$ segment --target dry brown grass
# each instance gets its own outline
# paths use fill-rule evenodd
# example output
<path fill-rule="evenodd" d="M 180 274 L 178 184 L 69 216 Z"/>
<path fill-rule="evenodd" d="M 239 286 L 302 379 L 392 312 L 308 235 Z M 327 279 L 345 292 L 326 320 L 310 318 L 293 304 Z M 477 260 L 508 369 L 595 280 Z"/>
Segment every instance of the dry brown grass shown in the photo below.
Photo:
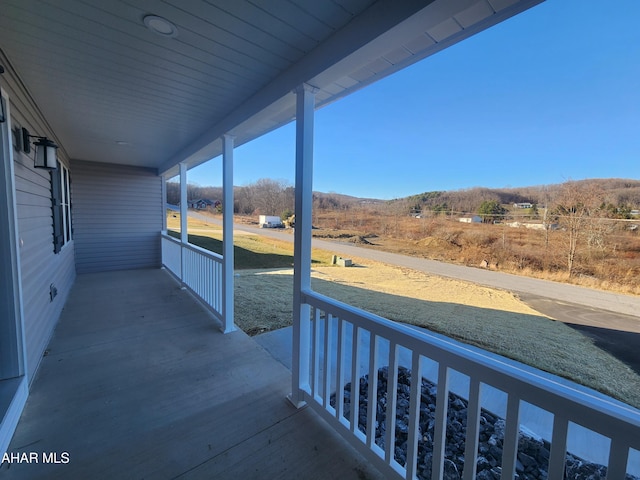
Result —
<path fill-rule="evenodd" d="M 582 245 L 578 252 L 576 275 L 569 277 L 566 271 L 566 233 L 559 230 L 549 232 L 548 237 L 541 231 L 490 224 L 465 224 L 443 217 L 415 218 L 404 215 L 385 215 L 370 209 L 359 209 L 354 211 L 318 212 L 314 213 L 314 224 L 321 229 L 314 231 L 314 236 L 328 237 L 363 236 L 373 244 L 373 248 L 420 257 L 477 267 L 485 262 L 491 268 L 505 272 L 568 283 L 622 293 L 640 295 L 640 234 L 636 231 L 625 230 L 621 227 L 608 233 L 605 244 L 601 247 Z"/>

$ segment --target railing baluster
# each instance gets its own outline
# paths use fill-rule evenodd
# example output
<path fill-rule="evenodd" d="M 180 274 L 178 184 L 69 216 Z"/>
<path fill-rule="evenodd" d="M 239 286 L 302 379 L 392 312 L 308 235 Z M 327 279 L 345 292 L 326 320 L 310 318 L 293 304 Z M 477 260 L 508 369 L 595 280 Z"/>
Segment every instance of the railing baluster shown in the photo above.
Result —
<path fill-rule="evenodd" d="M 216 277 L 215 275 L 216 280 L 215 282 L 216 288 L 215 286 L 216 297 L 215 302 L 217 310 L 222 311 L 222 262 L 216 262 Z"/>
<path fill-rule="evenodd" d="M 556 414 L 553 421 L 553 431 L 552 436 L 548 470 L 549 472 L 549 478 L 563 478 L 564 476 L 566 451 L 567 445 L 568 423 L 569 423 L 567 419 Z"/>
<path fill-rule="evenodd" d="M 320 318 L 320 308 L 312 307 L 313 324 L 312 339 L 312 382 L 311 386 L 313 399 L 318 395 L 319 385 L 319 334 L 320 328 L 319 324 Z"/>
<path fill-rule="evenodd" d="M 352 341 L 352 361 L 351 365 L 352 369 L 351 376 L 351 387 L 350 426 L 350 430 L 353 434 L 358 430 L 359 412 L 359 366 L 358 362 L 359 354 L 359 343 L 360 329 L 354 323 Z"/>
<path fill-rule="evenodd" d="M 209 292 L 210 304 L 213 305 L 216 310 L 218 310 L 220 306 L 218 302 L 217 293 L 217 283 L 215 279 L 217 275 L 218 263 L 211 261 L 209 270 L 208 290 Z"/>
<path fill-rule="evenodd" d="M 203 258 L 198 256 L 194 256 L 194 262 L 196 266 L 195 273 L 195 277 L 196 291 L 202 298 L 202 284 L 203 262 Z"/>
<path fill-rule="evenodd" d="M 376 335 L 372 332 L 370 332 L 369 353 L 369 378 L 368 391 L 367 414 L 367 419 L 366 442 L 368 447 L 372 448 L 375 442 L 376 426 L 375 427 L 377 407 L 377 388 L 378 384 L 377 363 L 377 343 Z"/>
<path fill-rule="evenodd" d="M 410 398 L 409 418 L 407 447 L 406 464 L 406 480 L 412 480 L 416 477 L 417 471 L 417 456 L 418 444 L 419 422 L 419 411 L 421 396 L 421 374 L 420 355 L 416 352 L 412 352 L 412 370 L 411 375 Z"/>
<path fill-rule="evenodd" d="M 513 479 L 515 475 L 517 450 L 518 450 L 519 418 L 520 398 L 513 392 L 508 393 L 505 433 L 504 431 L 502 468 L 501 479 Z"/>
<path fill-rule="evenodd" d="M 214 267 L 213 263 L 210 259 L 206 259 L 205 264 L 205 270 L 203 273 L 204 279 L 203 292 L 206 296 L 208 305 L 213 305 L 212 299 L 213 301 L 213 290 L 212 288 L 213 282 L 211 282 L 212 271 Z"/>
<path fill-rule="evenodd" d="M 449 379 L 449 369 L 444 363 L 440 362 L 438 370 L 437 390 L 436 399 L 436 406 L 433 441 L 433 454 L 432 473 L 431 478 L 435 480 L 443 478 L 443 474 L 445 450 L 447 421 L 448 401 Z"/>
<path fill-rule="evenodd" d="M 222 310 L 221 294 L 222 280 L 218 283 L 215 279 L 219 278 L 222 279 L 221 264 L 217 262 L 214 262 L 213 267 L 212 291 L 213 303 L 215 306 L 216 310 Z"/>
<path fill-rule="evenodd" d="M 609 456 L 607 472 L 607 479 L 624 479 L 626 475 L 629 451 L 629 446 L 619 440 L 614 438 L 611 442 Z"/>
<path fill-rule="evenodd" d="M 336 356 L 337 360 L 336 369 L 336 418 L 340 421 L 342 421 L 344 410 L 344 358 L 343 360 L 344 352 L 344 344 L 343 346 L 344 338 L 343 330 L 345 327 L 344 322 L 342 318 L 337 318 L 337 352 Z"/>
<path fill-rule="evenodd" d="M 329 313 L 325 312 L 324 344 L 324 354 L 323 397 L 323 407 L 326 409 L 329 404 L 331 376 L 331 357 L 332 359 L 331 350 L 331 321 L 332 317 Z"/>
<path fill-rule="evenodd" d="M 467 427 L 465 443 L 465 461 L 463 471 L 463 480 L 472 480 L 476 478 L 477 461 L 479 437 L 479 426 L 481 409 L 480 398 L 480 381 L 476 378 L 471 376 L 467 414 Z"/>
<path fill-rule="evenodd" d="M 199 261 L 200 265 L 199 272 L 200 293 L 201 297 L 205 298 L 207 303 L 210 304 L 207 289 L 207 274 L 209 263 L 207 257 L 199 257 Z"/>
<path fill-rule="evenodd" d="M 390 464 L 394 460 L 395 446 L 395 430 L 397 402 L 398 364 L 398 345 L 394 342 L 390 341 L 389 350 L 389 362 L 387 378 L 387 397 L 385 419 L 386 424 L 385 441 L 385 461 Z"/>

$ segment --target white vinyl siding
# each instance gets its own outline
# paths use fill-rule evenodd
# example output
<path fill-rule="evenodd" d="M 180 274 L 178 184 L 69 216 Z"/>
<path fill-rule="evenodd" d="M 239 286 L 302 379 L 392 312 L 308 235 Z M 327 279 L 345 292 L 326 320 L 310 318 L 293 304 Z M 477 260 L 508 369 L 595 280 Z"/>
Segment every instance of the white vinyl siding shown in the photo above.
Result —
<path fill-rule="evenodd" d="M 154 170 L 142 168 L 90 162 L 74 161 L 72 165 L 73 177 L 72 185 L 73 211 L 73 235 L 76 254 L 76 268 L 78 273 L 84 273 L 114 270 L 145 268 L 158 268 L 161 262 L 160 253 L 160 231 L 162 227 L 162 193 L 161 179 Z"/>

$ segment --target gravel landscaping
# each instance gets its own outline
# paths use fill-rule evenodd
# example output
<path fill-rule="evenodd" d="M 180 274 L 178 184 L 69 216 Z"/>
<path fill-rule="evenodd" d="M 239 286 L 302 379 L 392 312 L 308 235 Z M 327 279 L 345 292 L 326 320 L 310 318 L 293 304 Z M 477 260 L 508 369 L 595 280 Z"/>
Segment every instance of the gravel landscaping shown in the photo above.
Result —
<path fill-rule="evenodd" d="M 449 392 L 447 421 L 444 475 L 445 480 L 461 480 L 463 470 L 467 415 L 467 400 Z M 476 479 L 481 480 L 496 480 L 501 478 L 501 462 L 505 423 L 503 419 L 483 409 L 481 413 Z M 423 378 L 421 385 L 417 473 L 418 479 L 431 479 L 433 435 L 434 431 L 436 394 L 436 385 Z M 550 443 L 520 431 L 519 436 L 515 479 L 524 480 L 547 480 Z M 406 464 L 409 423 L 411 371 L 403 367 L 398 368 L 397 404 L 395 420 L 395 460 L 402 465 Z M 605 480 L 607 467 L 589 462 L 567 452 L 565 466 L 565 479 L 576 480 Z M 386 415 L 388 367 L 382 367 L 378 372 L 376 425 L 375 442 L 381 448 L 385 448 L 385 434 L 388 422 Z M 359 399 L 358 426 L 361 431 L 366 433 L 367 427 L 368 389 L 369 383 L 368 374 L 359 379 Z M 352 384 L 347 383 L 344 390 L 344 411 L 347 418 L 351 417 Z M 336 406 L 336 394 L 331 396 L 331 406 Z M 627 475 L 625 480 L 639 480 L 635 476 Z"/>

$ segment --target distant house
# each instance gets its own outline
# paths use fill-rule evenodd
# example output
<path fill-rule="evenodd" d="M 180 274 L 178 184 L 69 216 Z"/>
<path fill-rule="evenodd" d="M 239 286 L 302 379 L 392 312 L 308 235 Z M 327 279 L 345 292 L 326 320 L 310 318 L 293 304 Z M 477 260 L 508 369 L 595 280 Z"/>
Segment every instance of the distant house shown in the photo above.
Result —
<path fill-rule="evenodd" d="M 480 216 L 476 215 L 469 215 L 467 216 L 463 216 L 459 218 L 459 221 L 463 223 L 482 223 L 482 219 Z"/>
<path fill-rule="evenodd" d="M 635 216 L 640 216 L 640 210 L 636 209 L 630 211 L 630 215 Z"/>
<path fill-rule="evenodd" d="M 508 222 L 504 224 L 510 227 L 517 228 L 522 227 L 535 230 L 546 230 L 544 229 L 553 230 L 557 230 L 559 227 L 559 225 L 555 223 L 547 224 L 539 222 L 520 222 L 514 221 L 516 222 Z"/>
<path fill-rule="evenodd" d="M 204 210 L 210 207 L 216 208 L 220 206 L 221 202 L 217 200 L 213 201 L 208 199 L 200 199 L 188 201 L 188 207 L 199 210 Z"/>
<path fill-rule="evenodd" d="M 533 203 L 523 202 L 521 203 L 514 203 L 513 206 L 514 208 L 519 209 L 529 209 L 533 207 Z"/>

